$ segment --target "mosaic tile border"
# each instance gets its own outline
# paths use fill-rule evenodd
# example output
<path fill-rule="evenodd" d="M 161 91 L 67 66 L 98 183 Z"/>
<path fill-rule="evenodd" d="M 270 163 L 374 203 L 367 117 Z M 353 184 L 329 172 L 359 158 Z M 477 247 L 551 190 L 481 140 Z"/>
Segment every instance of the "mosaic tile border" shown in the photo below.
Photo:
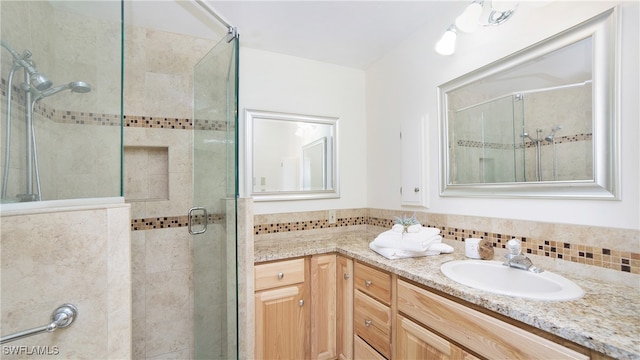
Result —
<path fill-rule="evenodd" d="M 336 223 L 330 223 L 325 219 L 321 220 L 299 221 L 294 222 L 278 223 L 259 225 L 254 226 L 254 235 L 279 233 L 286 232 L 310 230 L 343 227 L 359 225 L 367 225 L 367 221 L 366 217 L 353 217 L 351 218 L 342 218 L 336 219 Z"/>
<path fill-rule="evenodd" d="M 193 124 L 191 119 L 181 118 L 175 118 L 155 117 L 147 116 L 125 115 L 124 118 L 124 127 L 147 128 L 174 129 L 193 129 Z"/>
<path fill-rule="evenodd" d="M 143 218 L 131 219 L 131 231 L 149 230 L 184 227 L 188 227 L 188 216 L 184 215 L 185 216 L 177 216 L 157 217 Z M 208 214 L 208 224 L 224 224 L 226 221 L 226 216 L 223 214 Z M 201 223 L 201 220 L 196 216 L 194 220 L 195 225 Z"/>
<path fill-rule="evenodd" d="M 531 141 L 527 141 L 523 144 L 517 144 L 515 147 L 514 144 L 507 144 L 487 142 L 472 140 L 458 140 L 456 144 L 461 147 L 481 148 L 494 149 L 509 150 L 527 148 L 535 148 L 535 142 Z M 568 143 L 582 141 L 588 141 L 592 140 L 592 133 L 582 133 L 580 134 L 570 135 L 558 137 L 556 139 L 556 144 Z M 545 141 L 539 143 L 543 146 L 550 146 L 552 143 Z"/>
<path fill-rule="evenodd" d="M 507 241 L 515 237 L 521 239 L 523 251 L 529 254 L 543 256 L 625 272 L 640 274 L 640 253 L 622 252 L 609 249 L 549 240 L 524 237 L 501 233 L 491 233 L 477 230 L 447 227 L 441 227 L 430 224 L 424 226 L 439 228 L 444 239 L 462 241 L 467 238 L 476 237 L 490 240 L 495 248 L 504 248 Z M 393 220 L 373 217 L 351 217 L 349 218 L 338 218 L 335 224 L 329 224 L 327 220 L 315 220 L 256 225 L 254 227 L 254 234 L 259 235 L 316 229 L 343 227 L 355 225 L 369 225 L 378 227 L 389 228 L 393 227 Z"/>

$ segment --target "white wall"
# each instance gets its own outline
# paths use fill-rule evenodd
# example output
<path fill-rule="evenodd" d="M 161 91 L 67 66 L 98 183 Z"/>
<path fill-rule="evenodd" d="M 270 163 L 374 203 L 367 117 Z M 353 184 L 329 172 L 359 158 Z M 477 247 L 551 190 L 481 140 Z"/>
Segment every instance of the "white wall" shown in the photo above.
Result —
<path fill-rule="evenodd" d="M 378 61 L 367 70 L 367 206 L 372 208 L 403 209 L 400 203 L 400 149 L 397 135 L 401 119 L 427 116 L 426 134 L 429 163 L 426 171 L 430 203 L 429 212 L 468 215 L 634 229 L 640 228 L 639 153 L 638 99 L 639 95 L 638 49 L 639 39 L 639 7 L 637 2 L 622 2 L 622 70 L 621 83 L 622 95 L 620 101 L 621 139 L 622 201 L 446 198 L 439 196 L 439 158 L 437 98 L 436 87 L 443 83 L 535 43 L 585 20 L 613 6 L 616 2 L 586 2 L 566 1 L 553 3 L 536 9 L 528 3 L 521 3 L 513 19 L 498 27 L 485 28 L 473 34 L 459 34 L 456 54 L 448 57 L 439 56 L 432 50 L 435 43 L 454 18 L 444 16 L 399 43 L 397 48 Z"/>
<path fill-rule="evenodd" d="M 275 202 L 256 202 L 254 206 L 254 214 L 261 214 L 332 209 L 366 208 L 366 162 L 367 156 L 365 131 L 366 127 L 365 108 L 365 72 L 361 70 L 269 52 L 241 47 L 240 62 L 239 106 L 240 136 L 240 179 L 248 178 L 244 173 L 244 109 L 262 110 L 298 114 L 338 117 L 340 189 L 340 199 L 283 201 Z M 240 184 L 241 196 L 245 196 L 244 191 L 245 184 Z"/>

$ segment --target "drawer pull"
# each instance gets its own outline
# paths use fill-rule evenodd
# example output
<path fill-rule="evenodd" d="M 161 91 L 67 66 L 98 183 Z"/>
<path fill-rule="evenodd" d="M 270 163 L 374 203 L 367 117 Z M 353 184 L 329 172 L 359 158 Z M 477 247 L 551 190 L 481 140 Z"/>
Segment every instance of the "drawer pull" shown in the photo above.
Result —
<path fill-rule="evenodd" d="M 365 327 L 370 327 L 372 323 L 372 320 L 366 320 L 364 321 Z"/>
<path fill-rule="evenodd" d="M 372 281 L 368 280 L 365 280 L 365 285 L 367 288 L 371 286 L 372 285 Z"/>
<path fill-rule="evenodd" d="M 343 276 L 345 280 L 348 280 L 350 277 L 350 275 L 345 273 Z"/>
<path fill-rule="evenodd" d="M 283 279 L 284 275 L 284 273 L 280 272 L 277 274 L 278 279 L 281 280 Z"/>
<path fill-rule="evenodd" d="M 304 300 L 302 299 L 300 300 L 299 301 L 299 305 L 300 307 L 304 306 Z"/>

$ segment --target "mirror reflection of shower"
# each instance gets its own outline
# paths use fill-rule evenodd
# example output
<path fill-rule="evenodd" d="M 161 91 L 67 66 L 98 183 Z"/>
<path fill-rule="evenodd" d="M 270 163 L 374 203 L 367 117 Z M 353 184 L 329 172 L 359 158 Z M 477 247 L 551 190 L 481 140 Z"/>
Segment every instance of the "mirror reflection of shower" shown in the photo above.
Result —
<path fill-rule="evenodd" d="M 551 133 L 544 137 L 542 137 L 543 129 L 536 129 L 536 138 L 532 137 L 528 132 L 524 131 L 521 135 L 522 139 L 528 138 L 530 142 L 534 144 L 535 150 L 535 171 L 536 181 L 542 181 L 542 170 L 541 147 L 541 143 L 544 141 L 552 143 L 552 174 L 553 180 L 557 180 L 557 166 L 556 143 L 555 135 L 558 130 L 562 129 L 562 125 L 556 125 L 551 129 Z"/>
<path fill-rule="evenodd" d="M 551 130 L 551 134 L 547 135 L 544 139 L 545 141 L 553 143 L 552 144 L 552 176 L 554 181 L 558 180 L 557 166 L 556 143 L 555 135 L 556 131 L 561 130 L 563 126 L 559 125 L 555 125 Z"/>
<path fill-rule="evenodd" d="M 2 202 L 8 202 L 15 201 L 22 202 L 42 200 L 42 195 L 38 162 L 36 137 L 33 120 L 33 110 L 36 103 L 45 98 L 66 90 L 76 93 L 86 93 L 92 90 L 88 83 L 81 81 L 76 81 L 63 85 L 53 87 L 53 82 L 45 75 L 39 72 L 34 61 L 31 59 L 32 55 L 31 51 L 25 49 L 21 55 L 4 41 L 0 39 L 0 45 L 12 55 L 13 62 L 7 78 L 6 91 L 6 122 L 5 145 L 5 156 L 3 169 L 2 192 Z M 20 191 L 12 198 L 7 197 L 7 188 L 9 181 L 11 153 L 11 114 L 13 79 L 18 70 L 23 70 L 23 81 L 20 85 L 20 89 L 24 91 L 25 123 L 26 136 L 25 143 L 25 175 L 24 192 Z"/>

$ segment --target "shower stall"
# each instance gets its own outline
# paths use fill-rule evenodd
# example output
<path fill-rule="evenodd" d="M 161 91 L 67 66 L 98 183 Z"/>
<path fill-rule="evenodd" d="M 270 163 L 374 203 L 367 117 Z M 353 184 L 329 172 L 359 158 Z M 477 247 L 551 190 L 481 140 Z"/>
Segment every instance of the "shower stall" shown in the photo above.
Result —
<path fill-rule="evenodd" d="M 584 156 L 592 146 L 592 135 L 591 112 L 582 110 L 591 107 L 591 81 L 582 83 L 552 88 L 531 90 L 510 94 L 474 104 L 455 111 L 452 115 L 451 157 L 455 160 L 455 168 L 451 169 L 452 183 L 463 184 L 488 183 L 533 182 L 572 180 L 588 180 L 593 178 L 592 155 Z"/>
<path fill-rule="evenodd" d="M 106 232 L 126 238 L 131 263 L 123 263 L 132 279 L 128 305 L 109 304 L 115 312 L 130 309 L 133 358 L 165 358 L 230 359 L 238 357 L 238 311 L 236 241 L 237 177 L 238 35 L 232 31 L 225 37 L 226 28 L 206 38 L 166 31 L 148 24 L 136 24 L 130 11 L 133 6 L 149 6 L 140 12 L 148 15 L 169 2 L 44 0 L 40 1 L 4 0 L 0 3 L 1 50 L 0 152 L 2 189 L 1 210 L 28 209 L 69 204 L 65 200 L 109 203 L 114 197 L 132 218 L 118 219 L 124 226 Z M 4 305 L 14 302 L 29 304 L 42 300 L 31 294 L 5 291 L 11 283 L 29 288 L 35 279 L 23 276 L 21 265 L 26 262 L 46 280 L 59 274 L 47 273 L 50 259 L 33 259 L 35 250 L 22 247 L 19 236 L 4 233 L 0 245 L 11 244 L 15 259 L 3 258 L 1 324 L 3 337 L 12 327 L 6 325 L 15 309 Z M 87 229 L 82 225 L 106 222 L 100 213 L 88 211 L 90 219 L 72 220 L 73 226 L 61 225 L 71 233 L 84 230 L 88 236 L 77 235 L 79 243 L 111 257 L 113 248 L 101 248 L 89 241 L 103 228 Z M 137 175 L 162 189 L 147 198 L 127 199 L 127 191 Z M 171 1 L 188 16 L 218 24 L 214 16 L 194 16 L 196 12 L 207 12 L 207 6 L 198 1 Z M 69 244 L 66 236 L 34 238 L 40 249 Z M 76 304 L 86 325 L 105 310 L 99 307 L 87 311 L 87 299 Z M 63 265 L 83 276 L 87 267 L 99 266 L 83 260 Z M 55 222 L 73 212 L 52 210 L 41 217 L 43 222 Z M 155 218 L 160 226 L 134 230 L 133 223 Z M 151 117 L 168 121 L 169 126 L 136 122 Z M 107 326 L 99 327 L 100 335 L 82 334 L 98 344 Z M 109 357 L 101 347 L 102 350 L 80 356 L 86 358 Z M 63 347 L 60 357 L 73 358 L 75 349 Z M 129 156 L 140 154 L 151 154 L 138 164 Z M 78 292 L 101 292 L 87 285 Z M 72 283 L 74 279 L 64 278 L 59 282 Z M 187 219 L 191 224 L 192 235 L 188 234 Z M 187 216 L 190 205 L 196 210 Z M 39 228 L 29 232 L 39 236 Z M 53 279 L 46 284 L 58 285 Z"/>

